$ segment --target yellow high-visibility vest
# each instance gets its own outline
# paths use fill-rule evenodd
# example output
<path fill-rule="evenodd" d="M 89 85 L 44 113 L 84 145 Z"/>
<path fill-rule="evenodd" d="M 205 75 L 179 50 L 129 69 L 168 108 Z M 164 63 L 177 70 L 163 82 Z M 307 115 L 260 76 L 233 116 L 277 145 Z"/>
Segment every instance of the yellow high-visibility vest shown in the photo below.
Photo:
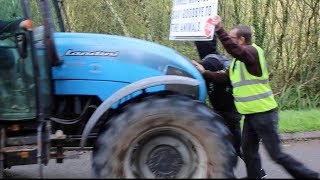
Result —
<path fill-rule="evenodd" d="M 233 94 L 236 107 L 239 113 L 244 114 L 251 114 L 255 113 L 268 111 L 277 107 L 277 103 L 274 98 L 272 90 L 269 84 L 269 76 L 263 50 L 257 45 L 253 44 L 253 47 L 255 47 L 258 53 L 260 66 L 263 74 L 259 77 L 253 75 L 249 73 L 244 63 L 234 58 L 230 67 L 229 72 L 230 78 L 233 88 Z"/>

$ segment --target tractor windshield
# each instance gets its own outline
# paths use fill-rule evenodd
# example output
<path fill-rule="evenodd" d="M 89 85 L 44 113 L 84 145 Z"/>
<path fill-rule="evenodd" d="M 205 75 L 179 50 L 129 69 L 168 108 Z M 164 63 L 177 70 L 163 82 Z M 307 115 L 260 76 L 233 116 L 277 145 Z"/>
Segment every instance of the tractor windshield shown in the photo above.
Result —
<path fill-rule="evenodd" d="M 64 22 L 61 15 L 63 4 L 57 0 L 0 0 L 0 91 L 0 120 L 18 120 L 35 119 L 38 113 L 49 112 L 52 98 L 50 74 L 50 67 L 54 64 L 58 64 L 60 61 L 55 50 L 55 45 L 53 37 L 53 31 L 65 31 Z M 25 25 L 27 19 L 32 21 L 32 26 L 28 28 Z"/>
<path fill-rule="evenodd" d="M 0 119 L 3 120 L 30 119 L 36 117 L 35 93 L 34 74 L 33 72 L 30 46 L 28 46 L 27 41 L 28 37 L 25 31 L 21 27 L 23 20 L 25 20 L 21 0 L 0 0 L 0 77 Z"/>

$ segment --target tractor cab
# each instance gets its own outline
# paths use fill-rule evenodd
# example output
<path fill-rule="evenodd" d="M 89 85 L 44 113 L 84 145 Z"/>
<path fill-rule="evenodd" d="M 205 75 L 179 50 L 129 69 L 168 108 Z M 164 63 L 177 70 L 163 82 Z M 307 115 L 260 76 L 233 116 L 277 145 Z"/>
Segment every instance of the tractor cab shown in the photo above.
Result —
<path fill-rule="evenodd" d="M 53 91 L 50 73 L 51 66 L 60 60 L 56 57 L 54 41 L 52 41 L 52 35 L 49 12 L 46 8 L 49 8 L 49 1 L 24 0 L 0 0 L 0 101 L 0 179 L 4 178 L 4 170 L 16 165 L 39 164 L 39 168 L 40 176 L 42 176 L 42 165 L 47 164 L 50 158 L 55 155 L 58 150 L 54 150 L 51 154 L 50 149 L 54 145 L 56 137 L 51 135 L 50 122 L 46 120 L 50 115 L 52 107 Z"/>
<path fill-rule="evenodd" d="M 16 10 L 15 13 L 6 13 L 7 6 L 3 4 L 0 8 L 0 18 L 1 22 L 0 31 L 0 83 L 0 100 L 1 104 L 0 109 L 0 120 L 7 120 L 32 119 L 36 117 L 36 98 L 34 74 L 32 60 L 31 45 L 30 36 L 20 26 L 23 22 L 25 17 L 22 11 L 21 4 L 19 3 L 12 3 L 12 1 L 6 1 L 5 4 L 10 4 L 12 8 Z"/>
<path fill-rule="evenodd" d="M 27 120 L 37 119 L 38 114 L 43 114 L 49 111 L 51 100 L 51 91 L 49 67 L 51 57 L 47 56 L 48 52 L 46 48 L 48 44 L 45 40 L 50 40 L 50 34 L 46 32 L 47 25 L 37 24 L 37 22 L 45 22 L 39 14 L 30 12 L 42 12 L 35 0 L 28 1 L 16 0 L 9 1 L 1 0 L 0 13 L 0 99 L 0 120 L 6 121 Z"/>

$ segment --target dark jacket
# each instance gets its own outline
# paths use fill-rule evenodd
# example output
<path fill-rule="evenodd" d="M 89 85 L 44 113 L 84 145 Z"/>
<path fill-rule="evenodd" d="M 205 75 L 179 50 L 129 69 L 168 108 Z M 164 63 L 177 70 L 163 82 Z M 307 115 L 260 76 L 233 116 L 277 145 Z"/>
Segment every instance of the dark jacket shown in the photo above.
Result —
<path fill-rule="evenodd" d="M 207 91 L 211 105 L 213 106 L 214 110 L 221 111 L 232 111 L 236 109 L 234 103 L 234 99 L 232 93 L 232 88 L 230 84 L 222 83 L 215 83 L 209 79 L 206 79 Z M 221 71 L 225 71 L 230 66 L 231 62 L 231 60 L 226 57 L 226 56 L 213 54 L 208 54 L 205 58 L 204 57 L 200 63 L 204 66 L 204 68 L 213 72 Z"/>
<path fill-rule="evenodd" d="M 215 35 L 211 41 L 196 41 L 195 44 L 198 51 L 199 56 L 201 60 L 200 64 L 202 64 L 205 69 L 218 74 L 222 74 L 222 76 L 225 76 L 225 70 L 227 70 L 231 63 L 231 60 L 226 56 L 220 55 L 217 49 L 217 35 Z M 234 99 L 232 95 L 232 90 L 231 85 L 228 81 L 214 82 L 208 78 L 204 76 L 206 83 L 209 100 L 214 109 L 218 111 L 232 111 L 236 109 L 234 103 Z"/>

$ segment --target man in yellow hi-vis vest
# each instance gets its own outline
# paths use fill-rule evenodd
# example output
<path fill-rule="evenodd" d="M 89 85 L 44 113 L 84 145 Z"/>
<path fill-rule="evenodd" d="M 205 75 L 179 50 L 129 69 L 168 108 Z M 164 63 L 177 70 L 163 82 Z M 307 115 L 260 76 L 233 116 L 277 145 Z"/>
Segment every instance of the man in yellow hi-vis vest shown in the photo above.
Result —
<path fill-rule="evenodd" d="M 281 165 L 295 178 L 319 178 L 319 174 L 312 170 L 282 151 L 279 136 L 277 131 L 278 117 L 277 102 L 275 101 L 273 93 L 269 84 L 269 75 L 263 51 L 260 47 L 251 42 L 252 34 L 250 28 L 244 25 L 234 26 L 229 34 L 224 30 L 220 16 L 215 16 L 213 20 L 216 33 L 227 52 L 233 56 L 232 63 L 228 71 L 222 72 L 213 72 L 205 70 L 202 65 L 193 60 L 193 62 L 197 69 L 201 72 L 203 76 L 217 82 L 229 81 L 233 88 L 233 94 L 236 107 L 239 112 L 245 116 L 242 134 L 242 144 L 243 156 L 246 166 L 248 178 L 261 178 L 260 174 L 261 166 L 261 161 L 259 153 L 259 142 L 262 140 L 271 158 L 277 163 Z"/>

